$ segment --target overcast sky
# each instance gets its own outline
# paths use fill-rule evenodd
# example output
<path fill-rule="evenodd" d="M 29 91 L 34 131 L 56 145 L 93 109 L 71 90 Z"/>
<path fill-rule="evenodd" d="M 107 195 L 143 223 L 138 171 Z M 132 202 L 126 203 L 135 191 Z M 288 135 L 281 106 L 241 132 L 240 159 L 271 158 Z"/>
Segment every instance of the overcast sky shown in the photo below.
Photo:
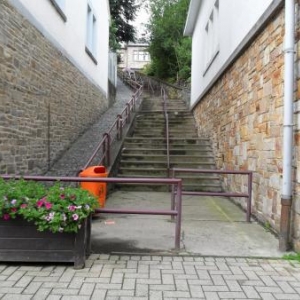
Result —
<path fill-rule="evenodd" d="M 136 20 L 135 20 L 134 24 L 139 33 L 139 35 L 143 33 L 145 30 L 145 28 L 143 24 L 145 24 L 148 22 L 149 18 L 148 12 L 146 11 L 145 6 L 147 1 L 143 0 L 145 1 L 136 1 L 141 4 L 141 7 L 137 14 Z"/>

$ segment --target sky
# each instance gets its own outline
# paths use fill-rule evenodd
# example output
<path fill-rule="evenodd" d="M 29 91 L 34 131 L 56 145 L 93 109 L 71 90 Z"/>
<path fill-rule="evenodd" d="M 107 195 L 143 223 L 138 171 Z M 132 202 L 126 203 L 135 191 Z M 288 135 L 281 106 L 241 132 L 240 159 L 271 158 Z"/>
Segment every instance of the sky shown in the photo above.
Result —
<path fill-rule="evenodd" d="M 138 32 L 138 37 L 141 37 L 141 35 L 144 31 L 145 33 L 145 28 L 144 24 L 146 24 L 149 20 L 149 15 L 145 8 L 147 1 L 143 0 L 145 1 L 137 1 L 137 3 L 141 4 L 141 7 L 137 14 L 136 20 L 134 21 L 134 25 L 135 25 Z"/>

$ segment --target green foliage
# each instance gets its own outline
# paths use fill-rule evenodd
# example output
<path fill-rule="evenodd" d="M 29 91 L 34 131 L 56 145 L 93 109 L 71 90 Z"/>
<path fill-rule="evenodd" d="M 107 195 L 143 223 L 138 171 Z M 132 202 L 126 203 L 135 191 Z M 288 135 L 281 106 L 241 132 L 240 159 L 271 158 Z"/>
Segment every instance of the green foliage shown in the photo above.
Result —
<path fill-rule="evenodd" d="M 115 52 L 119 49 L 121 48 L 119 43 L 118 42 L 116 37 L 117 29 L 116 25 L 114 20 L 112 20 L 109 31 L 109 45 L 110 49 L 114 51 Z"/>
<path fill-rule="evenodd" d="M 112 30 L 115 26 L 115 32 L 111 31 L 110 34 L 115 36 L 115 39 L 117 43 L 125 42 L 126 43 L 130 41 L 134 42 L 136 32 L 134 26 L 130 22 L 135 20 L 136 14 L 139 7 L 134 0 L 109 0 L 111 16 L 114 24 Z"/>
<path fill-rule="evenodd" d="M 81 225 L 82 221 L 92 213 L 98 204 L 97 199 L 87 191 L 79 188 L 63 187 L 58 183 L 49 188 L 45 188 L 42 184 L 34 182 L 21 180 L 16 180 L 5 181 L 0 178 L 0 218 L 6 220 L 13 219 L 17 217 L 21 217 L 29 221 L 34 222 L 39 231 L 43 231 L 48 230 L 52 232 L 77 232 Z"/>
<path fill-rule="evenodd" d="M 287 254 L 283 256 L 283 259 L 288 260 L 295 260 L 299 262 L 300 262 L 300 253 L 296 253 L 294 254 Z"/>
<path fill-rule="evenodd" d="M 172 78 L 176 81 L 181 80 L 186 80 L 190 78 L 191 68 L 191 39 L 187 37 L 183 37 L 183 33 L 186 19 L 189 2 L 188 0 L 150 0 L 150 6 L 152 14 L 149 25 L 150 37 L 150 42 L 149 51 L 152 61 L 150 70 L 154 76 L 164 79 L 168 78 Z"/>

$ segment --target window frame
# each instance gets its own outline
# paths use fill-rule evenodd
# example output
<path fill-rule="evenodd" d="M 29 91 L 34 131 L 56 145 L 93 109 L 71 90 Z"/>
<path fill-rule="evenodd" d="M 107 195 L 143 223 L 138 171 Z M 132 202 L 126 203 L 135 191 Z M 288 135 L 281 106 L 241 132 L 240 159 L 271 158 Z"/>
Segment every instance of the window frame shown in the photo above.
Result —
<path fill-rule="evenodd" d="M 63 20 L 65 22 L 67 22 L 67 18 L 65 12 L 64 13 L 65 9 L 65 0 L 49 0 L 55 9 Z"/>
<path fill-rule="evenodd" d="M 97 52 L 97 28 L 96 23 L 97 25 L 97 20 L 95 12 L 92 6 L 88 1 L 87 3 L 86 26 L 86 36 L 85 51 L 95 64 L 97 65 L 97 58 L 96 60 Z"/>
<path fill-rule="evenodd" d="M 219 47 L 219 0 L 216 0 L 210 13 L 204 29 L 205 33 L 205 39 L 204 44 L 208 45 L 205 49 L 204 59 L 205 65 L 203 76 L 206 74 L 218 55 L 220 50 Z"/>

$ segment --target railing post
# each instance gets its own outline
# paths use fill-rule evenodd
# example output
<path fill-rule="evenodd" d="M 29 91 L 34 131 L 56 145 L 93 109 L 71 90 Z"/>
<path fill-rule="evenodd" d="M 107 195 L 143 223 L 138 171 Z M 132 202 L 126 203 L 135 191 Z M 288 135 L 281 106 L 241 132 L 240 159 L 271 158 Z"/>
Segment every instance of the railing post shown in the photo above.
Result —
<path fill-rule="evenodd" d="M 175 250 L 180 250 L 180 246 L 181 230 L 181 226 L 182 208 L 182 179 L 177 185 L 177 199 L 176 203 L 177 213 L 175 232 Z"/>
<path fill-rule="evenodd" d="M 127 114 L 126 123 L 130 123 L 130 105 L 128 102 L 126 105 L 127 109 L 126 110 Z"/>
<path fill-rule="evenodd" d="M 133 95 L 133 110 L 131 111 L 135 112 L 136 110 L 136 97 L 137 96 Z"/>
<path fill-rule="evenodd" d="M 107 155 L 107 166 L 110 166 L 111 160 L 111 138 L 109 133 L 107 136 L 107 149 L 106 147 Z"/>
<path fill-rule="evenodd" d="M 175 195 L 176 193 L 175 184 L 172 184 L 171 189 L 171 210 L 175 210 Z M 175 175 L 173 174 L 175 173 L 173 169 L 171 172 L 171 175 L 173 179 Z M 172 221 L 174 221 L 174 215 L 172 215 L 171 218 Z"/>
<path fill-rule="evenodd" d="M 104 163 L 106 167 L 110 166 L 110 135 L 108 133 L 104 133 L 103 136 L 104 139 L 105 137 L 105 142 L 103 143 L 103 147 Z"/>
<path fill-rule="evenodd" d="M 104 140 L 105 139 L 103 143 L 102 149 L 103 159 L 98 163 L 103 164 L 107 166 L 106 157 L 107 149 L 106 151 L 107 146 L 106 142 L 107 138 L 107 135 L 109 134 L 105 133 L 103 135 Z"/>
<path fill-rule="evenodd" d="M 123 131 L 123 122 L 122 117 L 121 115 L 117 115 L 118 120 L 117 121 L 117 139 L 120 140 L 122 139 Z"/>
<path fill-rule="evenodd" d="M 247 212 L 246 221 L 249 222 L 251 221 L 251 209 L 252 203 L 251 205 L 252 199 L 252 187 L 253 173 L 251 172 L 249 172 L 248 177 L 248 191 L 247 208 Z"/>

